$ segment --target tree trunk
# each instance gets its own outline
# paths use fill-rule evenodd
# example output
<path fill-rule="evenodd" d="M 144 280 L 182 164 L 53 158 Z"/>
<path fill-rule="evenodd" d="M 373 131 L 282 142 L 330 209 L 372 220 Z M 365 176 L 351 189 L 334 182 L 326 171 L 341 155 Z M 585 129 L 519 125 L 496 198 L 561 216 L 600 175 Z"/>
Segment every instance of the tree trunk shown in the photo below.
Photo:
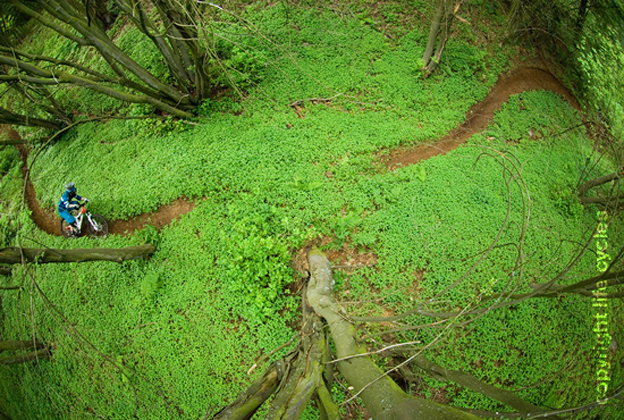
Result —
<path fill-rule="evenodd" d="M 460 6 L 463 0 L 459 0 L 455 5 L 449 0 L 438 0 L 436 8 L 436 13 L 431 25 L 427 43 L 422 59 L 424 63 L 425 77 L 433 72 L 439 63 L 447 42 L 450 37 L 450 32 L 454 18 L 455 13 Z"/>
<path fill-rule="evenodd" d="M 433 54 L 437 37 L 438 37 L 443 16 L 444 16 L 445 0 L 438 0 L 436 9 L 436 13 L 433 20 L 431 24 L 427 44 L 422 58 L 424 62 L 426 67 L 429 63 Z"/>
<path fill-rule="evenodd" d="M 155 98 L 156 94 L 141 96 L 128 93 L 112 88 L 108 85 L 97 80 L 64 72 L 55 73 L 37 67 L 24 62 L 0 55 L 0 64 L 12 65 L 19 69 L 35 76 L 27 75 L 0 75 L 0 80 L 12 80 L 29 83 L 37 85 L 49 85 L 72 84 L 78 86 L 82 86 L 105 95 L 124 101 L 134 103 L 144 103 L 152 105 L 156 108 L 180 118 L 191 118 L 192 114 Z M 125 83 L 120 80 L 120 84 Z"/>
<path fill-rule="evenodd" d="M 38 249 L 10 247 L 0 249 L 0 263 L 9 264 L 18 264 L 22 262 L 55 263 L 98 261 L 122 262 L 128 260 L 142 259 L 150 256 L 157 250 L 154 245 L 146 244 L 148 245 L 135 246 L 117 249 L 98 248 L 90 249 Z"/>
<path fill-rule="evenodd" d="M 595 178 L 591 180 L 586 182 L 580 186 L 577 191 L 579 196 L 580 196 L 589 190 L 597 186 L 602 185 L 611 181 L 615 180 L 619 180 L 624 174 L 624 167 L 621 170 L 601 177 Z"/>
<path fill-rule="evenodd" d="M 68 125 L 72 123 L 71 114 L 63 110 L 60 105 L 46 88 L 42 86 L 37 86 L 27 85 L 18 81 L 10 84 L 10 87 L 36 106 L 52 116 L 56 120 L 61 122 L 65 125 Z M 0 47 L 0 50 L 15 56 L 19 56 L 19 54 L 14 50 L 3 48 Z M 6 69 L 0 67 L 0 75 L 8 76 Z M 47 103 L 42 102 L 44 99 Z"/>
<path fill-rule="evenodd" d="M 324 387 L 322 374 L 326 360 L 325 332 L 319 327 L 323 322 L 313 313 L 304 323 L 302 344 L 299 349 L 295 363 L 292 363 L 288 376 L 282 381 L 279 391 L 275 397 L 265 417 L 266 420 L 295 419 L 299 418 L 317 390 Z"/>
<path fill-rule="evenodd" d="M 86 17 L 80 14 L 80 10 L 76 10 L 62 2 L 58 2 L 54 0 L 45 0 L 38 1 L 46 11 L 57 19 L 71 26 L 80 34 L 82 38 L 69 34 L 53 22 L 47 19 L 18 0 L 12 0 L 13 4 L 22 12 L 36 19 L 45 25 L 65 36 L 84 45 L 93 45 L 107 61 L 118 76 L 123 79 L 127 79 L 125 71 L 130 72 L 150 89 L 159 93 L 168 100 L 170 106 L 188 108 L 194 106 L 189 95 L 184 95 L 172 87 L 164 83 L 138 64 L 116 46 L 108 36 L 96 25 L 89 26 Z"/>
<path fill-rule="evenodd" d="M 234 402 L 217 413 L 212 420 L 248 420 L 254 415 L 256 411 L 275 391 L 282 377 L 278 372 L 277 363 L 274 363 L 270 368 L 251 385 L 248 389 L 241 393 Z"/>
<path fill-rule="evenodd" d="M 25 363 L 42 359 L 48 359 L 52 356 L 48 348 L 44 348 L 34 351 L 20 355 L 4 357 L 0 358 L 0 365 L 16 364 Z"/>
<path fill-rule="evenodd" d="M 27 142 L 26 140 L 20 139 L 11 139 L 7 140 L 4 140 L 0 141 L 0 147 L 5 146 L 14 145 L 12 146 L 17 145 L 26 144 Z M 0 124 L 4 124 L 2 121 L 1 117 L 0 120 Z"/>
<path fill-rule="evenodd" d="M 0 352 L 4 351 L 15 350 L 22 350 L 20 351 L 39 349 L 45 347 L 44 345 L 37 340 L 9 340 L 7 341 L 0 341 Z"/>
<path fill-rule="evenodd" d="M 8 356 L 0 358 L 0 365 L 23 363 L 40 359 L 52 357 L 51 356 L 50 350 L 42 343 L 37 340 L 25 340 L 21 341 L 0 341 L 0 352 L 5 351 L 20 351 L 31 350 L 30 352 L 18 355 Z"/>
<path fill-rule="evenodd" d="M 46 128 L 55 130 L 59 130 L 63 128 L 63 124 L 59 122 L 51 120 L 46 120 L 37 118 L 33 118 L 26 116 L 17 114 L 10 111 L 4 108 L 0 107 L 0 124 L 4 124 L 24 126 L 32 126 Z"/>
<path fill-rule="evenodd" d="M 53 0 L 39 0 L 39 3 L 52 15 L 58 19 L 70 25 L 83 36 L 87 43 L 94 46 L 98 51 L 103 56 L 120 65 L 139 79 L 152 89 L 170 98 L 174 103 L 189 104 L 189 97 L 184 95 L 172 87 L 163 83 L 116 46 L 108 36 L 101 30 L 99 26 L 88 26 L 80 12 L 71 7 L 60 8 L 66 3 Z"/>
<path fill-rule="evenodd" d="M 618 206 L 620 201 L 624 200 L 624 194 L 619 196 L 611 197 L 581 197 L 580 199 L 581 203 L 586 204 L 601 204 L 607 206 L 611 205 L 612 206 Z"/>
<path fill-rule="evenodd" d="M 108 5 L 108 1 L 98 0 L 84 0 L 85 7 L 88 19 L 89 24 L 97 24 L 104 31 L 108 30 L 116 20 L 117 15 L 109 10 Z"/>
<path fill-rule="evenodd" d="M 422 369 L 438 380 L 445 380 L 454 382 L 461 386 L 486 396 L 502 403 L 516 410 L 523 417 L 529 414 L 535 414 L 547 411 L 520 398 L 511 392 L 491 385 L 467 373 L 456 370 L 449 370 L 442 367 L 422 356 L 416 356 L 410 362 Z M 559 416 L 548 416 L 549 419 L 560 420 Z"/>
<path fill-rule="evenodd" d="M 387 419 L 392 420 L 422 418 L 427 419 L 478 419 L 478 417 L 451 407 L 408 395 L 368 357 L 364 356 L 366 349 L 358 342 L 355 327 L 347 321 L 340 306 L 334 298 L 334 284 L 329 261 L 319 250 L 313 250 L 308 253 L 308 258 L 311 276 L 307 293 L 308 300 L 318 315 L 325 319 L 330 329 L 331 336 L 334 342 L 338 359 L 347 359 L 337 363 L 339 370 L 360 397 L 374 420 Z"/>
<path fill-rule="evenodd" d="M 185 93 L 189 93 L 188 88 L 189 84 L 192 80 L 186 70 L 191 64 L 185 65 L 177 47 L 185 48 L 183 41 L 175 42 L 171 41 L 168 44 L 166 35 L 159 32 L 154 23 L 148 16 L 139 3 L 136 3 L 125 0 L 115 0 L 115 2 L 122 11 L 134 22 L 135 26 L 149 38 L 159 50 L 163 56 L 171 74 L 175 77 L 179 85 Z"/>

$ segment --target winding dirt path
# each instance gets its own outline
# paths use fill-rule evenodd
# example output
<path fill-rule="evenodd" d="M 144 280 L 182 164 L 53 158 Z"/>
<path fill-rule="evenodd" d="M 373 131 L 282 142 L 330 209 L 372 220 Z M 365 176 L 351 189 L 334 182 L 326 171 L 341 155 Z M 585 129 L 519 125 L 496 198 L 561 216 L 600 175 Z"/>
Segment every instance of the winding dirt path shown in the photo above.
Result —
<path fill-rule="evenodd" d="M 505 76 L 501 76 L 486 98 L 472 107 L 467 114 L 465 122 L 440 139 L 428 144 L 422 144 L 410 147 L 401 147 L 391 151 L 385 162 L 387 168 L 391 169 L 416 163 L 420 161 L 440 154 L 444 154 L 464 143 L 473 135 L 484 130 L 493 117 L 495 111 L 501 108 L 511 95 L 527 91 L 540 90 L 549 90 L 564 97 L 574 108 L 580 109 L 579 103 L 552 73 L 538 68 L 520 68 Z"/>
<path fill-rule="evenodd" d="M 149 225 L 153 226 L 158 230 L 194 208 L 195 203 L 186 199 L 180 198 L 169 204 L 161 206 L 157 211 L 150 213 L 146 213 L 128 220 L 108 220 L 109 228 L 109 233 L 127 236 L 136 230 L 144 228 Z M 34 187 L 27 173 L 27 151 L 25 147 L 21 146 L 17 146 L 23 163 L 22 174 L 27 178 L 25 196 L 27 204 L 32 213 L 31 216 L 36 225 L 45 232 L 52 235 L 60 236 L 60 217 L 54 209 L 42 209 L 36 197 Z M 19 134 L 11 129 L 9 132 L 9 139 L 14 140 L 19 139 Z"/>
<path fill-rule="evenodd" d="M 462 144 L 474 134 L 484 130 L 496 111 L 507 101 L 510 95 L 528 91 L 544 89 L 562 95 L 575 109 L 580 109 L 578 102 L 564 86 L 548 71 L 538 68 L 529 67 L 518 69 L 507 75 L 501 76 L 486 98 L 471 108 L 467 114 L 465 122 L 440 139 L 431 143 L 397 148 L 384 158 L 387 169 L 409 165 L 436 155 L 447 153 Z M 194 202 L 183 199 L 177 199 L 172 203 L 161 207 L 153 213 L 146 213 L 128 220 L 109 221 L 109 231 L 114 234 L 127 235 L 150 224 L 159 230 L 173 220 L 194 209 Z M 59 226 L 60 218 L 53 209 L 41 209 L 31 182 L 27 177 L 26 190 L 26 201 L 31 210 L 34 222 L 44 231 L 53 235 L 60 235 Z M 23 170 L 25 175 L 27 170 L 26 164 L 27 153 L 25 148 L 17 146 L 24 164 Z M 19 134 L 10 128 L 8 137 L 13 140 L 19 139 Z"/>

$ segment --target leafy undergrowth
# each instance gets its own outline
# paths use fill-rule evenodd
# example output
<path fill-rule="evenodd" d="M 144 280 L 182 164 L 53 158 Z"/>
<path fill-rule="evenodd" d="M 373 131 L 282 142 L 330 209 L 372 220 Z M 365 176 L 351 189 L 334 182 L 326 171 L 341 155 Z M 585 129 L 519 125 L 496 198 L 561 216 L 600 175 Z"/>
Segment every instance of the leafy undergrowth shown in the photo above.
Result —
<path fill-rule="evenodd" d="M 353 245 L 363 247 L 357 238 L 376 237 L 374 249 L 378 256 L 377 267 L 338 271 L 337 280 L 341 298 L 353 316 L 394 316 L 416 307 L 454 312 L 478 308 L 482 295 L 513 290 L 519 293 L 532 291 L 528 284 L 546 282 L 567 267 L 590 237 L 598 222 L 597 209 L 582 207 L 575 196 L 576 182 L 598 157 L 585 136 L 584 128 L 563 132 L 579 123 L 577 113 L 559 97 L 548 92 L 533 92 L 512 96 L 484 133 L 473 137 L 467 146 L 395 172 L 354 180 L 348 201 L 365 209 L 353 230 Z M 596 398 L 596 373 L 601 350 L 597 348 L 592 299 L 570 296 L 554 299 L 538 299 L 494 311 L 462 327 L 460 318 L 449 327 L 444 322 L 437 328 L 424 327 L 388 335 L 392 342 L 416 342 L 430 346 L 424 354 L 444 367 L 466 371 L 489 383 L 515 391 L 529 402 L 546 407 L 559 408 L 581 405 Z M 410 385 L 412 392 L 431 398 L 435 397 L 459 406 L 498 411 L 511 410 L 490 399 L 452 384 L 429 379 L 423 383 Z M 596 255 L 591 248 L 563 281 L 571 283 L 599 274 L 596 268 Z M 383 323 L 372 331 L 378 333 L 401 326 L 431 324 L 435 319 L 410 315 L 397 324 Z M 616 327 L 623 314 L 621 303 L 613 301 L 609 309 L 610 331 L 618 342 L 624 338 Z M 622 245 L 621 220 L 616 217 L 609 228 L 609 247 L 615 249 Z M 615 362 L 616 355 L 608 353 L 614 367 L 613 378 L 621 378 L 622 372 Z M 527 184 L 524 194 L 512 177 Z M 518 246 L 523 235 L 522 255 L 518 255 Z M 380 338 L 374 334 L 368 343 L 372 345 Z M 604 174 L 614 169 L 607 165 L 602 168 Z"/>
<path fill-rule="evenodd" d="M 574 198 L 574 187 L 588 161 L 598 160 L 581 128 L 562 133 L 579 122 L 579 116 L 560 98 L 541 91 L 512 97 L 487 131 L 452 153 L 389 173 L 376 159 L 380 149 L 437 138 L 462 121 L 470 106 L 484 97 L 504 62 L 471 45 L 469 36 L 455 37 L 448 45 L 449 60 L 437 75 L 424 81 L 418 75 L 416 58 L 422 54 L 426 27 L 415 28 L 390 41 L 363 16 L 356 19 L 311 10 L 293 14 L 279 6 L 249 11 L 263 23 L 261 29 L 286 49 L 261 51 L 268 60 L 245 102 L 206 102 L 195 125 L 168 122 L 122 121 L 82 125 L 42 152 L 33 165 L 32 176 L 41 205 L 53 209 L 67 180 L 76 182 L 79 193 L 92 199 L 92 209 L 110 219 L 132 217 L 184 196 L 197 201 L 194 210 L 159 232 L 149 228 L 128 238 L 110 237 L 98 243 L 85 238 L 70 242 L 41 233 L 24 217 L 21 230 L 6 237 L 27 246 L 72 247 L 120 247 L 146 242 L 158 244 L 158 252 L 148 261 L 37 266 L 36 280 L 49 301 L 40 299 L 26 272 L 16 267 L 13 281 L 24 280 L 24 290 L 3 295 L 3 337 L 16 340 L 34 335 L 54 346 L 52 361 L 0 369 L 3 391 L 0 398 L 15 418 L 200 418 L 230 402 L 255 376 L 245 374 L 257 357 L 289 341 L 297 322 L 300 297 L 289 295 L 287 284 L 301 277 L 288 264 L 298 249 L 328 236 L 327 250 L 348 247 L 377 254 L 377 266 L 337 272 L 338 295 L 352 315 L 397 314 L 435 296 L 434 307 L 454 310 L 474 303 L 481 292 L 502 292 L 509 280 L 522 293 L 530 282 L 544 282 L 563 267 L 596 224 L 595 209 L 583 209 Z M 593 345 L 591 303 L 588 299 L 538 300 L 488 314 L 468 326 L 445 330 L 420 329 L 394 338 L 433 344 L 427 355 L 446 367 L 466 370 L 488 381 L 515 390 L 532 403 L 556 407 L 592 400 Z M 427 379 L 411 391 L 428 396 L 444 390 L 447 399 L 458 405 L 486 409 L 501 408 L 473 393 Z M 595 273 L 595 255 L 587 254 L 567 280 Z M 2 156 L 8 170 L 7 193 L 17 197 L 15 156 Z M 480 258 L 499 232 L 498 244 L 457 287 L 445 290 Z M 526 225 L 528 197 L 511 177 L 520 174 L 527 187 L 532 208 Z M 522 231 L 525 235 L 521 266 L 516 267 L 516 245 Z M 333 97 L 331 101 L 286 106 L 300 99 Z M 622 320 L 621 307 L 614 302 L 612 320 Z M 431 319 L 409 317 L 404 321 L 416 325 Z M 615 247 L 624 235 L 617 235 L 615 219 L 612 240 Z M 605 161 L 595 172 L 612 170 Z M 621 380 L 621 370 L 614 370 L 614 380 Z M 349 392 L 336 386 L 341 399 Z"/>

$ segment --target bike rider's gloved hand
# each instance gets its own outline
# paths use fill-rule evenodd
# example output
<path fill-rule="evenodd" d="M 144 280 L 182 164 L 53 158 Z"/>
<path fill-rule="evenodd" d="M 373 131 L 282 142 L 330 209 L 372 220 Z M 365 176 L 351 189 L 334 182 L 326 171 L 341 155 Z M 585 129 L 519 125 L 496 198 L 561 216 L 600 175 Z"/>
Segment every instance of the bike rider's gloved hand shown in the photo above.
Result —
<path fill-rule="evenodd" d="M 88 198 L 84 198 L 83 196 L 83 199 L 84 203 L 88 203 L 89 201 L 89 199 Z"/>

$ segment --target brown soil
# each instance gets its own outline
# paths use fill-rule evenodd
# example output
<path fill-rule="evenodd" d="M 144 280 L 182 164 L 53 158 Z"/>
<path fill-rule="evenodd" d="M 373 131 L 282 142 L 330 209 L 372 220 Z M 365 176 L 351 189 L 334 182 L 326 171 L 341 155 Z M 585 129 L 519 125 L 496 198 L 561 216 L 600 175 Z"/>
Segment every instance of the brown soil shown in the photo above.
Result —
<path fill-rule="evenodd" d="M 383 158 L 387 169 L 393 169 L 415 163 L 440 154 L 444 154 L 463 143 L 474 134 L 484 130 L 496 111 L 506 102 L 510 95 L 540 89 L 549 90 L 561 95 L 579 110 L 579 104 L 567 89 L 548 71 L 537 68 L 520 68 L 505 76 L 501 76 L 487 97 L 481 102 L 473 106 L 467 114 L 465 122 L 442 138 L 429 144 L 420 144 L 415 146 L 401 147 L 393 150 Z M 150 224 L 160 229 L 181 215 L 190 211 L 195 207 L 193 202 L 180 198 L 152 213 L 146 213 L 129 220 L 109 221 L 109 231 L 114 234 L 127 235 Z M 33 185 L 28 177 L 26 185 L 26 199 L 34 221 L 41 229 L 50 234 L 60 235 L 59 226 L 60 218 L 53 209 L 42 209 L 36 199 Z M 27 177 L 26 156 L 26 147 L 17 146 L 24 163 L 24 173 Z M 19 139 L 19 134 L 10 128 L 9 139 Z M 350 260 L 358 260 L 352 255 Z"/>

